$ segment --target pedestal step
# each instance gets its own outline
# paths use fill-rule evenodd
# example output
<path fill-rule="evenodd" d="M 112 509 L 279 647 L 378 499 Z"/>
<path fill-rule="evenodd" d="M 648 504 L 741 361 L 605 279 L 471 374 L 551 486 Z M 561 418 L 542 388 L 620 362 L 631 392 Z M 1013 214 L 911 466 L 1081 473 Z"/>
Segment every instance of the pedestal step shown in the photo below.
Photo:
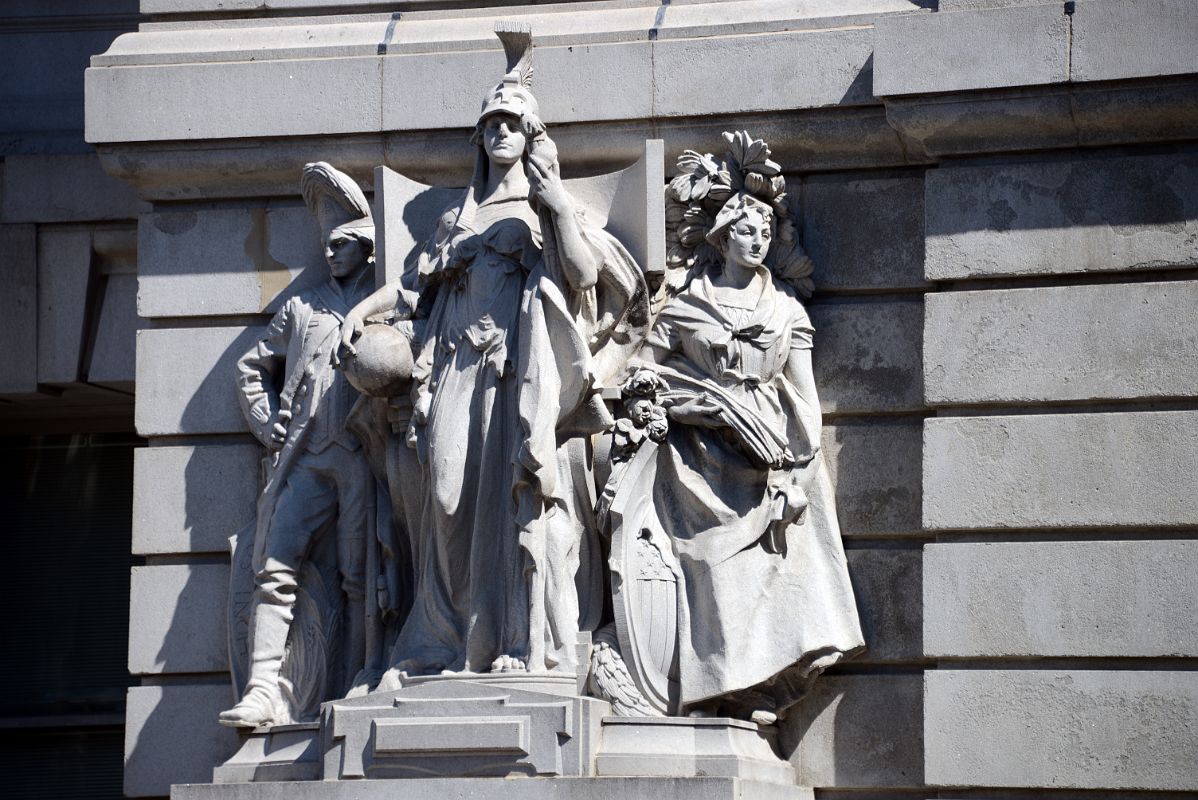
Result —
<path fill-rule="evenodd" d="M 656 718 L 608 717 L 603 720 L 603 739 L 597 758 L 597 775 L 605 776 L 685 777 L 727 777 L 791 785 L 796 781 L 793 767 L 775 754 L 772 740 L 775 735 L 773 729 L 761 730 L 754 723 L 728 718 Z"/>
<path fill-rule="evenodd" d="M 736 778 L 712 777 L 688 778 L 593 777 L 589 778 L 463 778 L 288 782 L 215 785 L 211 784 L 178 785 L 172 788 L 171 800 L 481 800 L 670 800 L 814 800 L 813 791 L 808 788 Z"/>

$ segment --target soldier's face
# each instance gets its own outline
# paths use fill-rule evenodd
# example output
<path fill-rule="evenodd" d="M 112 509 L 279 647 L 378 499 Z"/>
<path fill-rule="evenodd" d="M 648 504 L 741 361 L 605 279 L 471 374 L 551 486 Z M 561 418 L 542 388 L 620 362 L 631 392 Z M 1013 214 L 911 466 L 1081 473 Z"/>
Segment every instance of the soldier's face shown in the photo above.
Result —
<path fill-rule="evenodd" d="M 334 277 L 345 277 L 354 273 L 366 263 L 367 255 L 362 243 L 356 238 L 336 233 L 332 233 L 328 238 L 325 249 L 325 257 L 329 265 L 330 271 Z"/>

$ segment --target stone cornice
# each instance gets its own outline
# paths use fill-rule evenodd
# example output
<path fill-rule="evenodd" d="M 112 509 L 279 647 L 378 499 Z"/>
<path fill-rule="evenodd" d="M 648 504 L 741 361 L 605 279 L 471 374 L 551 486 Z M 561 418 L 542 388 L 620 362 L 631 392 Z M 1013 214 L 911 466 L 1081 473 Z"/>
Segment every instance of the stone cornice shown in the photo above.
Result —
<path fill-rule="evenodd" d="M 1143 0 L 1133 48 L 1104 63 L 1101 54 L 1126 23 L 1123 0 L 1079 0 L 1071 16 L 1060 3 L 974 11 L 925 12 L 905 0 L 861 0 L 836 4 L 747 0 L 742 2 L 658 4 L 603 2 L 405 13 L 153 23 L 118 39 L 87 71 L 87 132 L 109 171 L 133 183 L 144 198 L 158 200 L 293 194 L 295 166 L 313 158 L 331 158 L 366 183 L 380 162 L 430 183 L 461 181 L 470 158 L 465 136 L 475 120 L 479 99 L 499 75 L 502 59 L 491 31 L 496 18 L 524 17 L 537 33 L 536 90 L 545 117 L 561 147 L 564 170 L 574 174 L 617 168 L 635 160 L 645 137 L 664 138 L 668 163 L 684 148 L 717 143 L 719 130 L 745 126 L 770 140 L 784 160 L 800 171 L 916 165 L 971 154 L 1198 138 L 1198 51 L 1164 55 L 1150 50 L 1151 36 L 1177 38 L 1196 25 L 1183 11 L 1189 0 Z M 823 16 L 798 14 L 818 4 Z"/>

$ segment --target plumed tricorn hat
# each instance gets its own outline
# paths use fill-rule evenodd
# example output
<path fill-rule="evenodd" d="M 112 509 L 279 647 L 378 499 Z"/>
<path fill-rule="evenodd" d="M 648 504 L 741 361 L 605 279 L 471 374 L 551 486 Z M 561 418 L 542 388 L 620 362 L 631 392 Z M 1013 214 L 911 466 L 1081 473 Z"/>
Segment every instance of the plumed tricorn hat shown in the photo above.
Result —
<path fill-rule="evenodd" d="M 374 242 L 374 224 L 369 204 L 360 188 L 352 178 L 325 162 L 315 162 L 304 165 L 300 186 L 305 203 L 316 218 L 321 231 L 322 241 L 327 239 L 334 230 L 341 230 L 353 237 Z"/>
<path fill-rule="evenodd" d="M 479 122 L 494 113 L 508 113 L 520 118 L 527 116 L 539 117 L 539 106 L 531 90 L 533 73 L 532 62 L 533 52 L 531 26 L 526 23 L 506 22 L 496 22 L 495 34 L 502 42 L 507 60 L 507 69 L 502 79 L 485 99 L 479 117 Z"/>

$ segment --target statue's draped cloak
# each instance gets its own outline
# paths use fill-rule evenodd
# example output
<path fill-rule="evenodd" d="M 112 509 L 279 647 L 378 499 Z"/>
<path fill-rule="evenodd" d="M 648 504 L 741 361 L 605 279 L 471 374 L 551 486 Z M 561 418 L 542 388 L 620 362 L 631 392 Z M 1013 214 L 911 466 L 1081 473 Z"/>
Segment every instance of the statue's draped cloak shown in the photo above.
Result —
<path fill-rule="evenodd" d="M 479 203 L 476 184 L 441 240 L 432 242 L 421 267 L 427 291 L 436 291 L 416 372 L 416 407 L 426 421 L 414 421 L 412 438 L 424 466 L 425 499 L 415 605 L 402 631 L 391 660 L 402 668 L 486 671 L 497 656 L 510 655 L 527 660 L 529 669 L 575 668 L 577 631 L 597 625 L 603 584 L 593 514 L 594 500 L 589 437 L 613 423 L 599 396 L 603 380 L 615 372 L 612 350 L 623 352 L 639 343 L 627 332 L 631 308 L 645 300 L 639 269 L 623 247 L 608 234 L 579 220 L 583 238 L 600 264 L 598 285 L 578 292 L 563 277 L 549 211 L 535 211 L 526 197 Z"/>
<path fill-rule="evenodd" d="M 791 349 L 811 349 L 813 331 L 805 310 L 788 286 L 774 283 L 765 272 L 761 298 L 741 308 L 720 300 L 707 277 L 697 278 L 662 310 L 646 343 L 657 351 L 662 375 L 679 401 L 704 391 L 736 425 L 719 430 L 672 422 L 666 442 L 659 449 L 653 497 L 657 521 L 672 540 L 682 569 L 686 596 L 679 601 L 679 678 L 682 706 L 764 685 L 829 653 L 851 654 L 864 646 L 843 550 L 831 483 L 818 442 L 808 442 L 799 421 L 807 401 L 784 372 Z M 803 520 L 786 528 L 783 553 L 769 545 L 772 506 L 778 487 L 795 482 L 806 492 L 810 505 Z M 766 467 L 758 455 L 763 449 L 795 458 L 798 466 Z M 763 436 L 775 439 L 764 444 L 755 440 Z"/>

